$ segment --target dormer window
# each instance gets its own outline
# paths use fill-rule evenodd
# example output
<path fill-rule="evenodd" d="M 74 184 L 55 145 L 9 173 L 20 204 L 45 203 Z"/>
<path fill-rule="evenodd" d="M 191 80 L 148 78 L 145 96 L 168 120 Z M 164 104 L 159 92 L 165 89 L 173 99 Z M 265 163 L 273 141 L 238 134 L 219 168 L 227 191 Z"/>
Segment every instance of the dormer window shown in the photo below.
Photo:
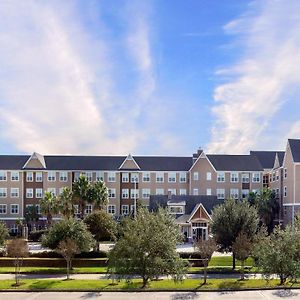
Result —
<path fill-rule="evenodd" d="M 171 205 L 168 207 L 170 214 L 184 214 L 184 206 L 175 205 Z"/>

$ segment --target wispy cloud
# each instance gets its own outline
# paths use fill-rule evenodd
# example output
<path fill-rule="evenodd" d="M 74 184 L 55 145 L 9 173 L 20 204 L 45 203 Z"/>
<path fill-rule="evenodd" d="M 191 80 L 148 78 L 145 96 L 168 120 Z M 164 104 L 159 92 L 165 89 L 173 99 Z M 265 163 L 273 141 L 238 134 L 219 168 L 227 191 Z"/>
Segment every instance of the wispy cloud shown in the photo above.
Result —
<path fill-rule="evenodd" d="M 215 104 L 212 111 L 215 118 L 215 124 L 212 129 L 212 139 L 208 147 L 208 152 L 230 152 L 243 153 L 252 148 L 267 146 L 270 141 L 272 145 L 281 144 L 282 137 L 276 136 L 276 131 L 267 139 L 265 133 L 267 129 L 270 135 L 272 126 L 275 130 L 280 125 L 280 119 L 276 119 L 277 114 L 290 96 L 296 96 L 295 89 L 300 83 L 300 25 L 300 3 L 296 0 L 289 1 L 288 6 L 285 0 L 272 1 L 252 1 L 248 11 L 240 18 L 229 23 L 224 28 L 228 34 L 235 34 L 235 46 L 243 50 L 243 54 L 234 66 L 218 71 L 218 76 L 226 76 L 226 83 L 217 86 L 214 92 Z"/>

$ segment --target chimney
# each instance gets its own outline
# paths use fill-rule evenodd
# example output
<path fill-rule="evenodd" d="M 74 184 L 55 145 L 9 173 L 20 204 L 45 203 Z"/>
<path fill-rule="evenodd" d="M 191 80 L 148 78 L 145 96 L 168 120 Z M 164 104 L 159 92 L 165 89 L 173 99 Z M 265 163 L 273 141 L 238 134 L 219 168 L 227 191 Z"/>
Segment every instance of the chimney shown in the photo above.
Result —
<path fill-rule="evenodd" d="M 193 163 L 195 163 L 195 162 L 199 156 L 200 156 L 203 151 L 201 147 L 199 147 L 196 153 L 193 154 Z"/>

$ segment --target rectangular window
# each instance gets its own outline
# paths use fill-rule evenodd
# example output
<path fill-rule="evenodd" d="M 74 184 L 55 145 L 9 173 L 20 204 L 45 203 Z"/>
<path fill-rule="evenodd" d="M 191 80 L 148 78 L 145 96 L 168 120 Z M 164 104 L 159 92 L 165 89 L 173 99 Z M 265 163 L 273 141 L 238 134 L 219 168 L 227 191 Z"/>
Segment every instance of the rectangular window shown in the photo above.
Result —
<path fill-rule="evenodd" d="M 279 188 L 277 188 L 276 191 L 276 195 L 278 198 L 279 194 Z"/>
<path fill-rule="evenodd" d="M 287 186 L 284 186 L 284 197 L 287 197 Z"/>
<path fill-rule="evenodd" d="M 207 188 L 209 189 L 206 189 L 206 195 L 210 196 L 211 194 L 212 196 L 212 192 L 211 188 Z"/>
<path fill-rule="evenodd" d="M 19 198 L 19 188 L 11 188 L 11 198 Z"/>
<path fill-rule="evenodd" d="M 60 182 L 67 182 L 68 180 L 68 173 L 65 171 L 63 171 L 59 173 L 59 178 Z"/>
<path fill-rule="evenodd" d="M 137 173 L 131 173 L 131 183 L 136 183 L 134 182 L 138 183 L 139 181 L 139 174 Z"/>
<path fill-rule="evenodd" d="M 131 199 L 135 199 L 139 198 L 139 190 L 137 189 L 131 189 L 130 191 L 130 195 Z"/>
<path fill-rule="evenodd" d="M 90 182 L 94 181 L 93 180 L 92 176 L 93 178 L 93 173 L 89 171 L 90 172 L 86 172 L 85 175 L 88 181 Z"/>
<path fill-rule="evenodd" d="M 148 172 L 143 172 L 143 176 L 142 174 L 143 178 L 143 180 L 142 178 L 143 182 L 150 182 L 150 173 Z"/>
<path fill-rule="evenodd" d="M 33 198 L 33 189 L 31 188 L 27 188 L 26 191 L 26 198 Z"/>
<path fill-rule="evenodd" d="M 0 181 L 6 181 L 7 179 L 7 172 L 3 170 L 0 170 Z"/>
<path fill-rule="evenodd" d="M 28 182 L 32 182 L 33 180 L 33 172 L 26 172 L 26 181 Z"/>
<path fill-rule="evenodd" d="M 104 181 L 104 172 L 102 171 L 96 171 L 96 181 L 100 182 L 98 181 Z"/>
<path fill-rule="evenodd" d="M 217 198 L 220 199 L 225 199 L 225 189 L 217 189 Z"/>
<path fill-rule="evenodd" d="M 164 195 L 164 189 L 160 188 L 156 189 L 156 195 Z"/>
<path fill-rule="evenodd" d="M 107 212 L 110 214 L 114 215 L 116 212 L 116 206 L 114 205 L 108 205 L 107 208 Z"/>
<path fill-rule="evenodd" d="M 184 207 L 182 206 L 170 206 L 168 207 L 170 214 L 183 214 L 184 212 Z"/>
<path fill-rule="evenodd" d="M 135 211 L 135 205 L 133 204 L 131 205 L 130 206 L 130 211 L 133 215 Z"/>
<path fill-rule="evenodd" d="M 36 180 L 36 182 L 42 182 L 43 180 L 43 173 L 41 172 L 36 172 L 35 176 Z"/>
<path fill-rule="evenodd" d="M 242 198 L 244 199 L 248 198 L 249 194 L 249 189 L 243 189 L 242 192 Z"/>
<path fill-rule="evenodd" d="M 49 171 L 48 174 L 48 181 L 52 182 L 56 181 L 56 172 L 54 171 Z"/>
<path fill-rule="evenodd" d="M 81 174 L 80 172 L 75 172 L 74 177 L 74 181 L 78 180 Z"/>
<path fill-rule="evenodd" d="M 211 181 L 212 176 L 211 172 L 207 172 L 206 175 L 206 177 L 207 181 Z"/>
<path fill-rule="evenodd" d="M 129 173 L 122 173 L 122 182 L 125 183 L 129 182 Z"/>
<path fill-rule="evenodd" d="M 277 169 L 276 174 L 276 181 L 279 181 L 279 173 Z"/>
<path fill-rule="evenodd" d="M 193 189 L 193 195 L 198 195 L 199 193 L 198 194 L 198 189 Z"/>
<path fill-rule="evenodd" d="M 243 173 L 242 176 L 242 183 L 249 183 L 250 182 L 249 177 L 249 173 Z"/>
<path fill-rule="evenodd" d="M 18 214 L 19 212 L 19 205 L 17 204 L 11 204 L 10 209 L 11 207 L 11 214 Z"/>
<path fill-rule="evenodd" d="M 275 181 L 276 179 L 276 173 L 274 171 L 272 174 L 272 181 Z"/>
<path fill-rule="evenodd" d="M 239 199 L 239 189 L 230 189 L 230 198 L 235 199 Z"/>
<path fill-rule="evenodd" d="M 115 182 L 116 180 L 116 173 L 114 172 L 108 172 L 108 182 Z"/>
<path fill-rule="evenodd" d="M 269 182 L 272 182 L 272 174 L 270 174 L 269 177 Z"/>
<path fill-rule="evenodd" d="M 179 191 L 180 195 L 186 195 L 187 193 L 186 189 L 180 189 Z"/>
<path fill-rule="evenodd" d="M 12 171 L 11 174 L 11 181 L 19 181 L 19 172 L 17 171 Z"/>
<path fill-rule="evenodd" d="M 175 183 L 176 181 L 176 173 L 175 173 L 171 172 L 173 173 L 168 173 L 168 182 L 171 183 Z"/>
<path fill-rule="evenodd" d="M 287 168 L 285 168 L 284 171 L 284 177 L 286 180 L 287 176 Z"/>
<path fill-rule="evenodd" d="M 15 224 L 14 224 L 10 226 L 10 232 L 13 234 L 17 234 L 19 229 L 18 230 L 18 226 Z"/>
<path fill-rule="evenodd" d="M 225 173 L 223 172 L 218 172 L 217 175 L 217 182 L 225 182 Z"/>
<path fill-rule="evenodd" d="M 108 197 L 111 198 L 115 198 L 116 196 L 116 189 L 114 188 L 109 188 L 108 191 Z"/>
<path fill-rule="evenodd" d="M 164 181 L 164 173 L 156 173 L 156 182 L 159 182 L 163 183 Z"/>
<path fill-rule="evenodd" d="M 186 182 L 187 175 L 186 172 L 180 172 L 179 177 L 179 181 L 182 183 Z"/>
<path fill-rule="evenodd" d="M 252 173 L 252 182 L 255 183 L 259 183 L 260 181 L 260 173 Z"/>
<path fill-rule="evenodd" d="M 168 193 L 171 193 L 171 195 L 176 195 L 176 189 L 168 189 Z"/>
<path fill-rule="evenodd" d="M 56 188 L 48 188 L 47 191 L 50 192 L 55 196 L 56 196 Z"/>
<path fill-rule="evenodd" d="M 64 187 L 60 187 L 62 188 L 59 188 L 59 195 L 61 195 L 63 191 Z"/>
<path fill-rule="evenodd" d="M 235 183 L 239 181 L 239 176 L 238 172 L 231 172 L 230 177 L 230 181 L 233 183 Z"/>
<path fill-rule="evenodd" d="M 35 192 L 36 194 L 36 198 L 40 199 L 41 198 L 43 197 L 43 189 L 41 188 L 36 188 Z"/>
<path fill-rule="evenodd" d="M 126 215 L 125 216 L 129 214 L 129 205 L 122 205 L 121 207 L 121 211 L 122 215 Z"/>
<path fill-rule="evenodd" d="M 122 198 L 124 199 L 128 199 L 129 197 L 129 189 L 122 189 Z"/>
<path fill-rule="evenodd" d="M 142 198 L 144 199 L 148 199 L 150 196 L 150 189 L 146 188 L 148 189 L 142 189 Z"/>
<path fill-rule="evenodd" d="M 197 172 L 193 172 L 193 180 L 195 181 L 199 180 L 199 173 Z"/>
<path fill-rule="evenodd" d="M 0 198 L 6 198 L 7 196 L 7 188 L 0 188 Z"/>
<path fill-rule="evenodd" d="M 0 214 L 6 214 L 7 212 L 7 205 L 5 204 L 0 204 Z"/>
<path fill-rule="evenodd" d="M 85 214 L 91 214 L 92 212 L 92 206 L 93 205 L 90 204 L 86 205 L 85 210 Z"/>

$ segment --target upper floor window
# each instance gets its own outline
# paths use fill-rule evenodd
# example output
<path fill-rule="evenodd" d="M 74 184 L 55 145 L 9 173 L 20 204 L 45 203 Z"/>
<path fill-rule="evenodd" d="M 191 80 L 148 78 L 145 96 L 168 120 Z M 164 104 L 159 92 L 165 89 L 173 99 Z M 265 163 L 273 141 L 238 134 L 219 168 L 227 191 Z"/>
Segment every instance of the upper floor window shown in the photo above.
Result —
<path fill-rule="evenodd" d="M 124 199 L 128 199 L 129 197 L 129 189 L 122 189 L 122 198 Z"/>
<path fill-rule="evenodd" d="M 0 204 L 0 214 L 6 214 L 7 212 L 7 205 L 5 204 Z"/>
<path fill-rule="evenodd" d="M 26 172 L 26 181 L 28 182 L 32 182 L 33 180 L 33 172 Z"/>
<path fill-rule="evenodd" d="M 51 182 L 56 181 L 56 172 L 54 171 L 49 171 L 48 174 L 48 181 L 53 181 Z"/>
<path fill-rule="evenodd" d="M 278 182 L 279 178 L 279 173 L 277 169 L 276 174 L 276 179 Z"/>
<path fill-rule="evenodd" d="M 7 179 L 7 172 L 3 170 L 0 170 L 0 181 L 6 181 Z"/>
<path fill-rule="evenodd" d="M 12 171 L 11 174 L 11 181 L 19 181 L 19 172 L 17 171 Z"/>
<path fill-rule="evenodd" d="M 164 195 L 164 189 L 160 188 L 156 189 L 156 195 Z"/>
<path fill-rule="evenodd" d="M 142 189 L 142 198 L 147 199 L 150 197 L 150 189 Z"/>
<path fill-rule="evenodd" d="M 41 172 L 36 172 L 35 176 L 36 180 L 36 182 L 42 182 L 43 180 L 43 173 Z"/>
<path fill-rule="evenodd" d="M 104 172 L 102 171 L 96 171 L 96 181 L 104 181 Z"/>
<path fill-rule="evenodd" d="M 150 182 L 150 173 L 148 172 L 143 172 L 143 182 Z"/>
<path fill-rule="evenodd" d="M 175 183 L 176 181 L 176 173 L 175 173 L 171 172 L 173 173 L 168 173 L 168 182 L 171 183 Z"/>
<path fill-rule="evenodd" d="M 272 182 L 272 174 L 270 174 L 269 177 L 269 182 Z"/>
<path fill-rule="evenodd" d="M 198 195 L 199 193 L 198 189 L 194 188 L 196 189 L 193 189 L 193 195 Z"/>
<path fill-rule="evenodd" d="M 129 182 L 129 173 L 122 173 L 122 182 L 125 183 Z"/>
<path fill-rule="evenodd" d="M 29 198 L 33 198 L 33 189 L 31 188 L 27 188 L 26 191 L 26 197 Z"/>
<path fill-rule="evenodd" d="M 108 172 L 108 182 L 115 182 L 116 180 L 116 173 L 114 172 Z"/>
<path fill-rule="evenodd" d="M 206 191 L 206 195 L 210 196 L 211 194 L 212 196 L 212 192 L 211 188 L 207 188 Z"/>
<path fill-rule="evenodd" d="M 252 182 L 255 183 L 256 181 L 256 183 L 260 182 L 260 173 L 253 173 L 252 176 Z"/>
<path fill-rule="evenodd" d="M 239 189 L 230 189 L 230 198 L 234 199 L 238 199 L 239 197 Z"/>
<path fill-rule="evenodd" d="M 115 198 L 116 196 L 116 189 L 114 188 L 109 188 L 108 191 L 108 197 L 111 198 Z"/>
<path fill-rule="evenodd" d="M 19 198 L 19 188 L 11 188 L 11 198 Z"/>
<path fill-rule="evenodd" d="M 131 183 L 136 183 L 134 182 L 138 183 L 139 181 L 139 174 L 137 173 L 131 173 Z"/>
<path fill-rule="evenodd" d="M 249 183 L 250 182 L 249 177 L 249 173 L 243 173 L 242 176 L 242 183 Z"/>
<path fill-rule="evenodd" d="M 179 177 L 179 181 L 182 182 L 186 182 L 186 177 L 187 179 L 186 174 L 187 176 L 186 172 L 180 172 Z"/>
<path fill-rule="evenodd" d="M 59 177 L 61 182 L 66 182 L 68 179 L 68 173 L 65 171 L 63 171 L 59 173 Z"/>
<path fill-rule="evenodd" d="M 176 195 L 176 189 L 168 189 L 168 193 L 171 193 L 171 195 Z"/>
<path fill-rule="evenodd" d="M 172 205 L 168 206 L 168 207 L 170 214 L 183 214 L 184 212 L 184 206 L 174 205 L 173 206 Z"/>
<path fill-rule="evenodd" d="M 110 214 L 114 215 L 116 212 L 116 206 L 115 205 L 111 205 L 111 204 L 107 206 L 107 212 Z"/>
<path fill-rule="evenodd" d="M 180 189 L 179 192 L 180 195 L 186 195 L 187 193 L 186 189 Z"/>
<path fill-rule="evenodd" d="M 139 198 L 139 190 L 137 189 L 131 189 L 130 192 L 131 199 L 135 199 Z"/>
<path fill-rule="evenodd" d="M 272 181 L 275 181 L 276 179 L 276 173 L 274 171 L 272 174 Z"/>
<path fill-rule="evenodd" d="M 284 186 L 284 197 L 287 197 L 287 188 L 288 187 Z"/>
<path fill-rule="evenodd" d="M 207 181 L 211 181 L 212 176 L 211 172 L 207 172 L 206 175 L 206 179 Z"/>
<path fill-rule="evenodd" d="M 36 194 L 36 198 L 40 198 L 39 199 L 43 197 L 43 189 L 41 188 L 36 188 L 35 192 Z"/>
<path fill-rule="evenodd" d="M 160 183 L 164 182 L 164 173 L 156 173 L 156 182 L 162 182 Z"/>
<path fill-rule="evenodd" d="M 93 173 L 91 172 L 86 172 L 85 177 L 86 175 L 87 180 L 90 182 L 92 182 L 93 178 L 92 179 L 93 175 L 92 177 Z"/>
<path fill-rule="evenodd" d="M 231 172 L 230 180 L 232 183 L 240 181 L 239 180 L 239 176 L 238 172 Z"/>
<path fill-rule="evenodd" d="M 199 173 L 197 172 L 193 172 L 193 180 L 195 181 L 199 180 Z"/>
<path fill-rule="evenodd" d="M 242 198 L 244 199 L 248 198 L 249 194 L 249 189 L 243 189 L 242 192 Z"/>
<path fill-rule="evenodd" d="M 223 172 L 218 172 L 217 175 L 217 182 L 225 182 L 225 173 Z"/>
<path fill-rule="evenodd" d="M 6 198 L 7 196 L 7 188 L 0 188 L 0 198 Z"/>
<path fill-rule="evenodd" d="M 284 168 L 284 178 L 287 178 L 287 168 Z"/>
<path fill-rule="evenodd" d="M 220 199 L 225 199 L 225 189 L 217 189 L 217 198 Z"/>

